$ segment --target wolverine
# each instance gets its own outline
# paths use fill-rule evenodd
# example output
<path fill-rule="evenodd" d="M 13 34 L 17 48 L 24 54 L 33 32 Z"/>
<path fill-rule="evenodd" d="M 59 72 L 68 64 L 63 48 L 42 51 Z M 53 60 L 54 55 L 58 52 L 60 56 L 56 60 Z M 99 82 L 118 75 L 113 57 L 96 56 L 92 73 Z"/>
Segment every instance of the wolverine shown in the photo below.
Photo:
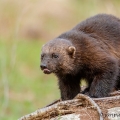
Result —
<path fill-rule="evenodd" d="M 120 88 L 120 19 L 112 15 L 102 14 L 98 14 L 83 21 L 70 30 L 51 40 L 44 45 L 43 45 L 41 53 L 41 62 L 40 66 L 42 71 L 46 74 L 54 73 L 57 77 L 62 100 L 69 100 L 74 98 L 81 90 L 80 86 L 82 78 L 83 79 L 85 79 L 88 84 L 87 88 L 83 91 L 81 92 L 91 97 L 95 97 L 97 98 L 110 96 L 108 95 L 114 90 L 119 90 Z"/>

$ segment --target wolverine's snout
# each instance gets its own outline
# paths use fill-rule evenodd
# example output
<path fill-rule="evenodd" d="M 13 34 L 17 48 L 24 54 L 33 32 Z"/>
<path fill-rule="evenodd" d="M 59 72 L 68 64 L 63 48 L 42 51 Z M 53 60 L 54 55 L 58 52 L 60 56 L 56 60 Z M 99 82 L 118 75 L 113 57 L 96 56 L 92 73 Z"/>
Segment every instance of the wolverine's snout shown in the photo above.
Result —
<path fill-rule="evenodd" d="M 47 68 L 46 64 L 41 64 L 40 67 L 42 70 Z"/>
<path fill-rule="evenodd" d="M 41 62 L 41 66 L 40 64 L 41 71 L 42 69 L 45 74 L 50 74 L 51 72 L 47 67 L 47 65 L 42 63 Z"/>

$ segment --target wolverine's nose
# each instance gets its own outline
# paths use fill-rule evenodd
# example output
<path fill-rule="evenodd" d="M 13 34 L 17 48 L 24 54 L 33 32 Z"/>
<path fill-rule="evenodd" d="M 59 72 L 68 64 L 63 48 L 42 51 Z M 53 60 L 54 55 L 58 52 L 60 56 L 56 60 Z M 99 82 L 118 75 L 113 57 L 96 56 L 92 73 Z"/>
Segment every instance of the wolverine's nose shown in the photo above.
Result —
<path fill-rule="evenodd" d="M 47 68 L 46 64 L 41 64 L 40 66 L 42 70 L 46 68 Z"/>

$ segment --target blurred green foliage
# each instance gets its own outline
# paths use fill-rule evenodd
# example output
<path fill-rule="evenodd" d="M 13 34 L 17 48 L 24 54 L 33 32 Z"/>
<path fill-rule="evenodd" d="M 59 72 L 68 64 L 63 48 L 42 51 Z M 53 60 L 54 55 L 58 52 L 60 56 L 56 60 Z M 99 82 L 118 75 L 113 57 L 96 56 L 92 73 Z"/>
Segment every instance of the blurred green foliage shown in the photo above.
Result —
<path fill-rule="evenodd" d="M 40 50 L 42 45 L 49 40 L 52 39 L 61 33 L 71 28 L 79 22 L 89 17 L 99 13 L 105 13 L 112 14 L 116 16 L 120 17 L 120 0 L 50 0 L 23 0 L 19 1 L 15 0 L 0 0 L 0 92 L 0 120 L 14 120 L 19 118 L 24 115 L 34 111 L 39 108 L 43 107 L 48 104 L 55 100 L 60 98 L 60 95 L 57 83 L 57 78 L 53 75 L 44 75 L 39 67 L 40 63 Z"/>
<path fill-rule="evenodd" d="M 40 41 L 36 41 L 32 40 L 34 41 L 18 41 L 16 45 L 17 45 L 16 52 L 15 51 L 16 56 L 17 57 L 13 59 L 16 59 L 15 63 L 12 63 L 12 58 L 10 57 L 13 57 L 11 51 L 13 46 L 10 42 L 8 45 L 8 41 L 0 41 L 0 49 L 2 58 L 1 59 L 0 64 L 2 65 L 0 70 L 1 70 L 0 74 L 1 78 L 0 83 L 0 91 L 1 89 L 0 98 L 0 103 L 2 107 L 0 108 L 1 114 L 1 119 L 5 119 L 12 120 L 19 118 L 20 116 L 33 111 L 41 107 L 43 107 L 54 100 L 55 99 L 59 98 L 59 93 L 57 87 L 57 81 L 56 81 L 54 76 L 52 75 L 49 76 L 42 74 L 39 68 L 40 60 L 39 54 L 40 56 L 40 48 L 42 44 Z"/>

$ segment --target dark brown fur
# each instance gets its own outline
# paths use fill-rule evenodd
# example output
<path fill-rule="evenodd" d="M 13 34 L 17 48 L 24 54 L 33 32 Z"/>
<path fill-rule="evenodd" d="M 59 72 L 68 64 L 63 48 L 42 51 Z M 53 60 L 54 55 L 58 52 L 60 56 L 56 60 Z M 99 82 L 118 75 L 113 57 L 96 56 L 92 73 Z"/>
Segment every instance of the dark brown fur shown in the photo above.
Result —
<path fill-rule="evenodd" d="M 88 83 L 88 88 L 83 91 L 83 93 L 87 94 L 92 97 L 102 97 L 109 96 L 109 93 L 114 89 L 118 90 L 119 88 L 120 90 L 120 19 L 117 18 L 111 15 L 101 14 L 99 14 L 84 21 L 80 23 L 71 30 L 67 32 L 64 33 L 58 37 L 44 45 L 42 49 L 41 65 L 41 69 L 46 73 L 55 73 L 58 78 L 60 91 L 61 91 L 61 96 L 62 100 L 66 100 L 74 98 L 80 91 L 80 85 L 79 85 L 82 78 L 86 79 Z"/>

